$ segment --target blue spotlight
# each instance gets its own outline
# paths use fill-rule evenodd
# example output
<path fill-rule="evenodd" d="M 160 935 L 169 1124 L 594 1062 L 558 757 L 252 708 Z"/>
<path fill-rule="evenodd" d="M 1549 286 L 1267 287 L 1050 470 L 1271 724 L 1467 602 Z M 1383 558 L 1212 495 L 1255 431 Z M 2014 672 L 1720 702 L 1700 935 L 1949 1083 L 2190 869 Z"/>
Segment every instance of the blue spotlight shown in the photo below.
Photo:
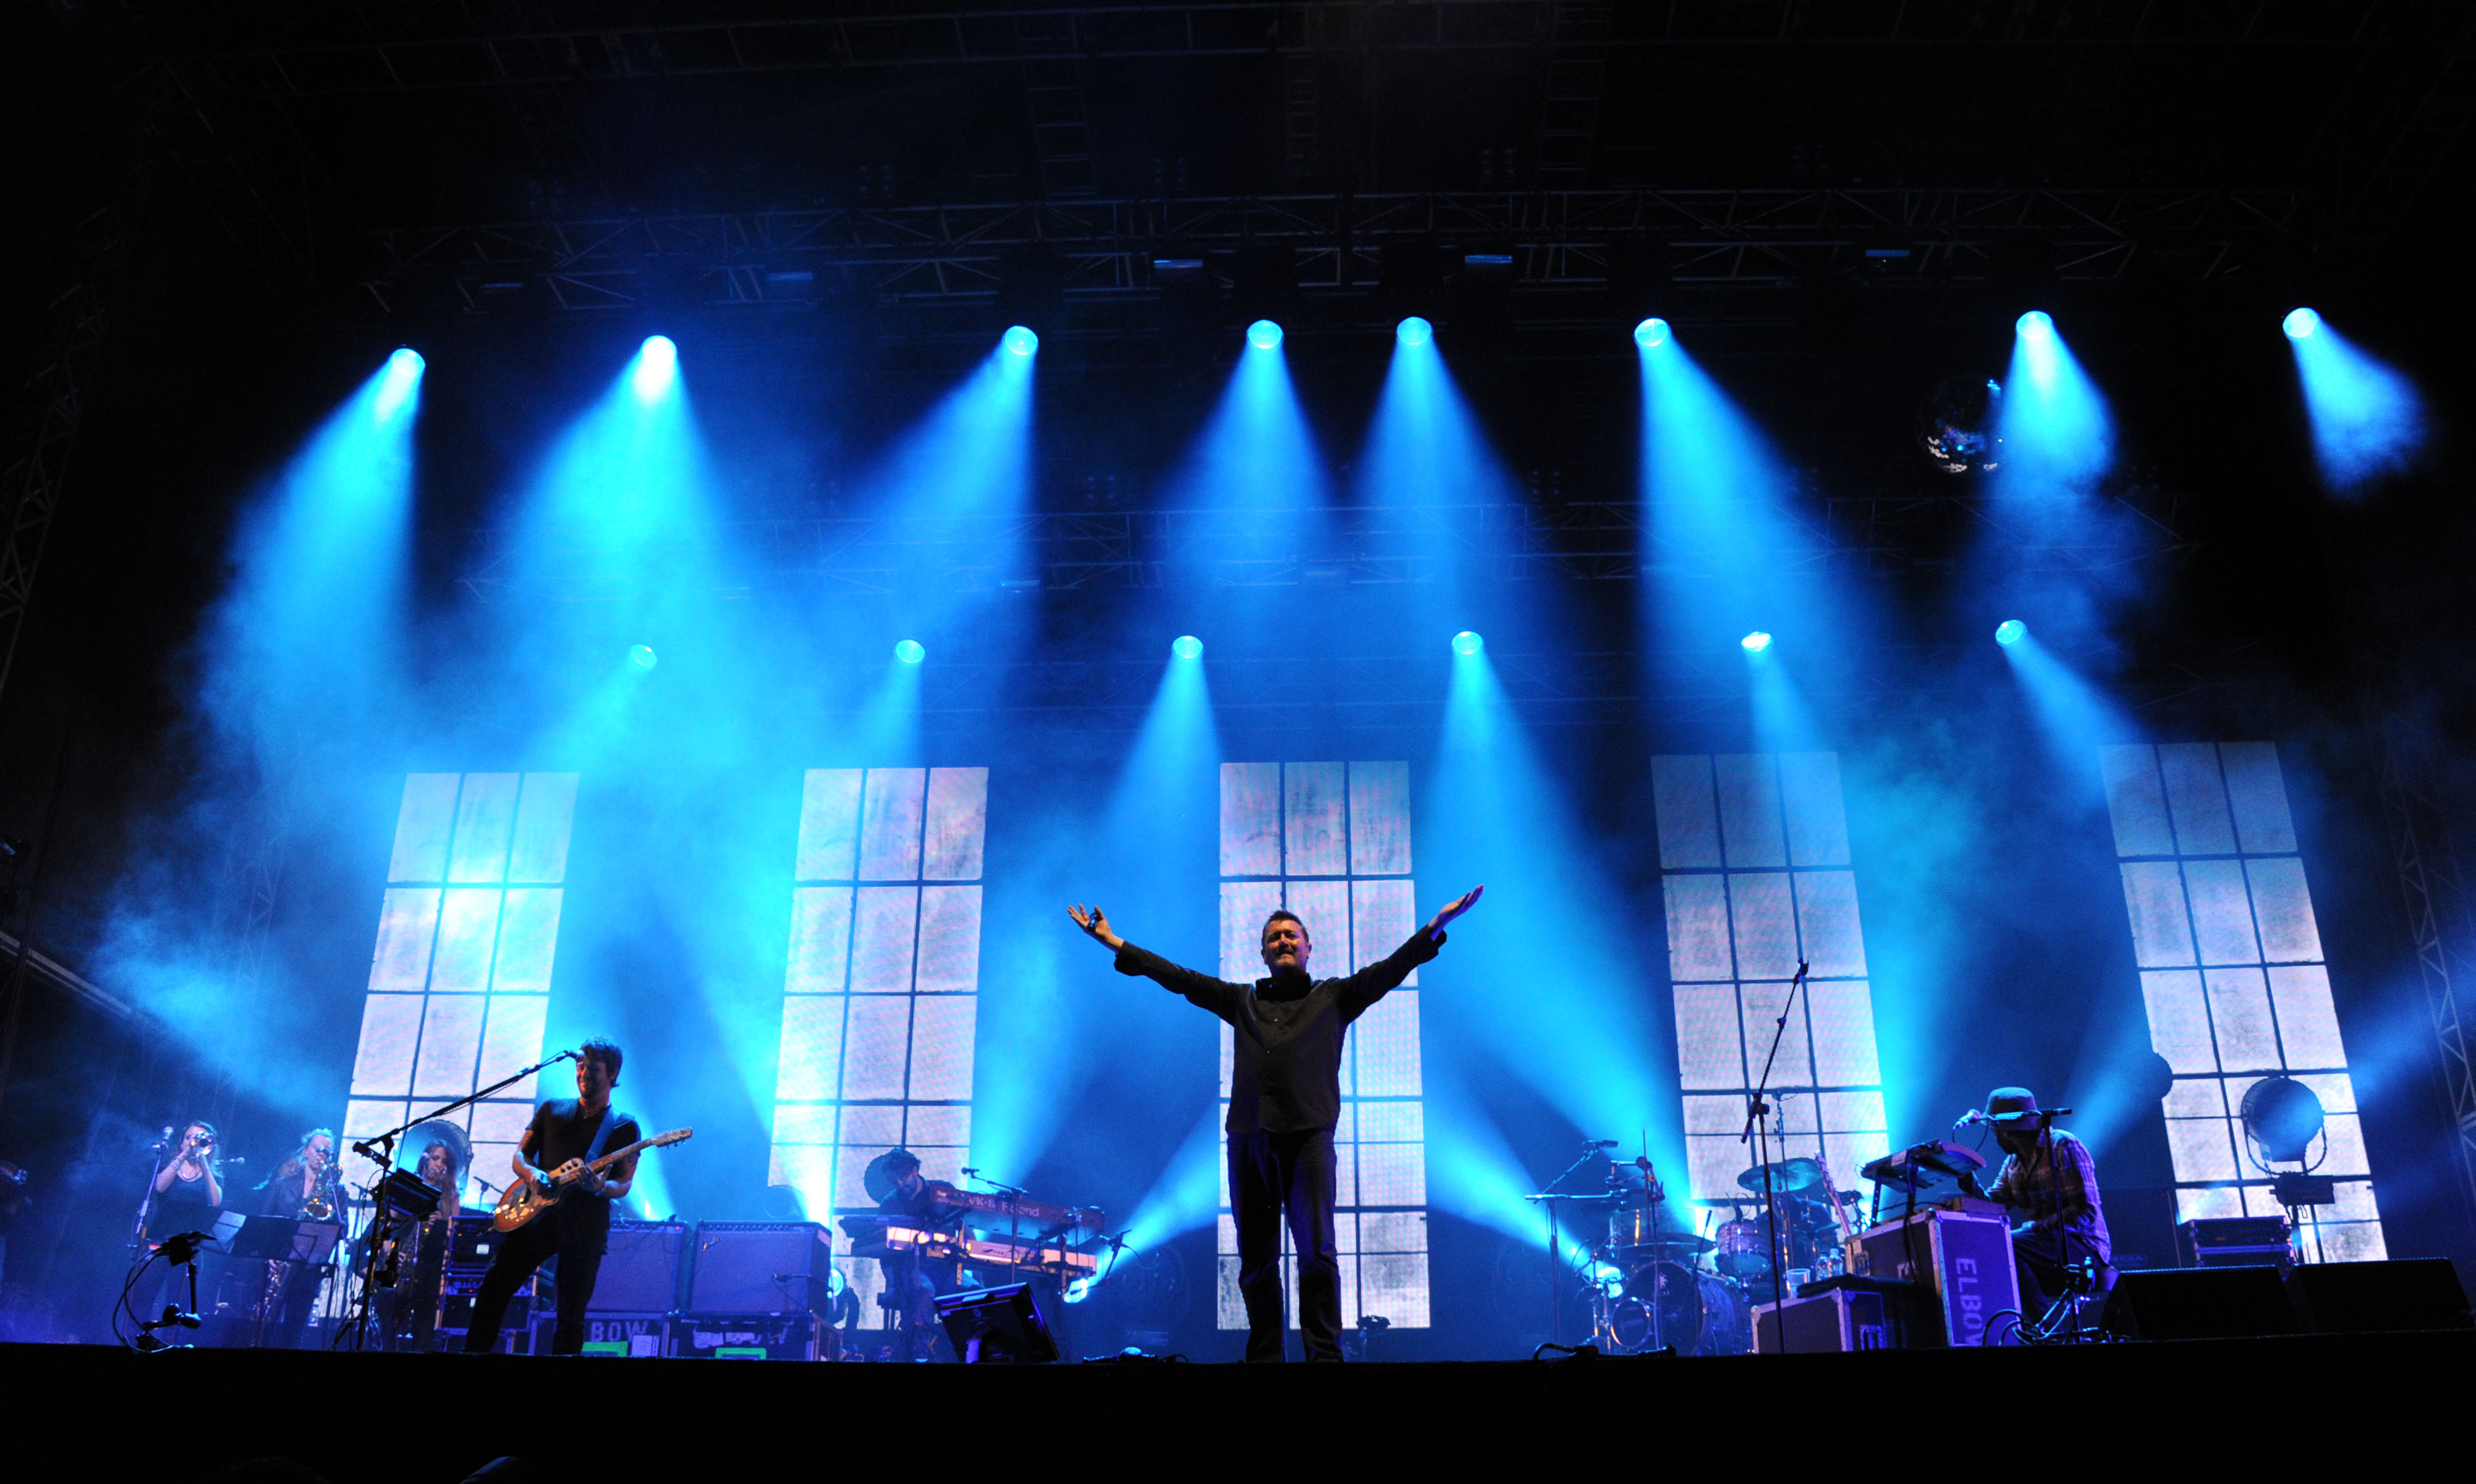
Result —
<path fill-rule="evenodd" d="M 1285 337 L 1282 328 L 1276 323 L 1269 319 L 1260 319 L 1250 324 L 1247 332 L 1248 340 L 1255 348 L 1268 351 L 1277 348 Z"/>
<path fill-rule="evenodd" d="M 895 657 L 901 662 L 907 665 L 919 665 L 925 657 L 925 648 L 918 642 L 909 638 L 898 642 L 894 650 Z"/>
<path fill-rule="evenodd" d="M 1006 350 L 1018 356 L 1029 357 L 1039 348 L 1039 335 L 1028 327 L 1018 325 L 1009 328 L 1003 334 L 1003 342 Z"/>
<path fill-rule="evenodd" d="M 668 336 L 656 334 L 646 339 L 641 345 L 631 376 L 633 388 L 640 399 L 650 402 L 667 392 L 675 382 L 677 366 L 677 346 Z"/>
<path fill-rule="evenodd" d="M 1670 338 L 1671 327 L 1664 318 L 1652 317 L 1643 320 L 1634 328 L 1633 336 L 1638 346 L 1647 350 L 1666 342 Z"/>
<path fill-rule="evenodd" d="M 1423 317 L 1414 315 L 1401 319 L 1397 328 L 1397 338 L 1399 344 L 1413 347 L 1427 344 L 1432 337 L 1433 330 L 1431 323 Z"/>
<path fill-rule="evenodd" d="M 1063 1294 L 1063 1300 L 1069 1304 L 1077 1304 L 1083 1302 L 1090 1295 L 1093 1285 L 1093 1279 L 1088 1276 L 1078 1276 L 1068 1283 Z"/>
<path fill-rule="evenodd" d="M 2287 316 L 2284 326 L 2298 373 L 2311 424 L 2316 461 L 2330 487 L 2346 493 L 2383 475 L 2402 470 L 2414 463 L 2427 438 L 2421 395 L 2407 378 L 2361 349 L 2311 309 L 2298 309 Z"/>
<path fill-rule="evenodd" d="M 1745 635 L 1740 641 L 1741 647 L 1750 655 L 1758 655 L 1767 652 L 1772 642 L 1772 635 L 1766 631 L 1754 631 Z"/>
<path fill-rule="evenodd" d="M 1466 656 L 1475 655 L 1483 651 L 1484 641 L 1481 635 L 1473 631 L 1464 631 L 1454 635 L 1451 641 L 1451 649 L 1458 655 Z"/>
<path fill-rule="evenodd" d="M 652 647 L 641 643 L 631 647 L 628 653 L 628 660 L 631 667 L 640 672 L 649 671 L 656 667 L 657 660 L 657 655 Z"/>
<path fill-rule="evenodd" d="M 389 421 L 409 403 L 420 383 L 426 368 L 424 358 L 410 348 L 400 348 L 390 355 L 383 370 L 373 395 L 372 411 L 381 424 Z"/>
<path fill-rule="evenodd" d="M 2009 647 L 2019 643 L 2027 635 L 2027 627 L 2021 620 L 2008 619 L 1998 625 L 1994 636 L 1998 645 Z"/>
<path fill-rule="evenodd" d="M 1203 652 L 1203 646 L 1200 638 L 1192 635 L 1184 635 L 1174 640 L 1172 650 L 1175 656 L 1180 659 L 1189 660 L 1199 659 Z"/>
<path fill-rule="evenodd" d="M 2026 336 L 2053 334 L 2055 326 L 2051 317 L 2046 311 L 2033 309 L 2022 314 L 2016 320 L 2016 331 L 2018 334 Z"/>

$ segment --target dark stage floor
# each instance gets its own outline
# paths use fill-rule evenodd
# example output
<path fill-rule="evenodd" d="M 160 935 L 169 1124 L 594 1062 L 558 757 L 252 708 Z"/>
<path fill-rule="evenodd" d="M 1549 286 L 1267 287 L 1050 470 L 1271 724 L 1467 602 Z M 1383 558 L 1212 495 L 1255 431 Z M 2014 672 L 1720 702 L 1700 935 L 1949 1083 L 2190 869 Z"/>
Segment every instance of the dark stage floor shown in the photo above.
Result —
<path fill-rule="evenodd" d="M 103 1347 L 0 1346 L 12 1419 L 12 1477 L 163 1476 L 201 1478 L 230 1461 L 274 1454 L 301 1459 L 328 1479 L 455 1484 L 491 1457 L 512 1453 L 540 1465 L 530 1478 L 738 1478 L 756 1468 L 808 1478 L 855 1472 L 1015 1479 L 1406 1467 L 1431 1474 L 1579 1477 L 1789 1475 L 1817 1480 L 1952 1470 L 1992 1478 L 2120 1476 L 2172 1464 L 2213 1479 L 2232 1469 L 2329 1461 L 2362 1468 L 2454 1456 L 2476 1370 L 2476 1331 L 2014 1349 L 1755 1357 L 1264 1368 L 1231 1366 L 889 1367 L 657 1360 L 623 1362 L 194 1350 L 149 1357 Z M 44 1438 L 76 1439 L 68 1469 L 18 1467 L 50 1454 Z"/>

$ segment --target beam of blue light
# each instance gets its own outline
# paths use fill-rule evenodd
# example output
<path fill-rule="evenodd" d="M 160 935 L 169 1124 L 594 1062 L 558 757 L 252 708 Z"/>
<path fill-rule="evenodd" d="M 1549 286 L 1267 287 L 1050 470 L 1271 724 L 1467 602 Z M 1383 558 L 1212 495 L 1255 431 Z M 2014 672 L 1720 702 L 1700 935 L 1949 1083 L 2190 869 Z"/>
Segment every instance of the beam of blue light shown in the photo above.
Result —
<path fill-rule="evenodd" d="M 1422 316 L 1413 315 L 1404 318 L 1397 325 L 1397 340 L 1400 345 L 1416 347 L 1427 344 L 1432 337 L 1433 330 L 1432 324 Z"/>
<path fill-rule="evenodd" d="M 2410 467 L 2425 444 L 2426 421 L 2421 397 L 2408 379 L 2353 344 L 2310 309 L 2300 309 L 2288 315 L 2285 328 L 2304 395 L 2317 464 L 2325 482 L 2338 492 L 2351 492 L 2379 478 Z"/>
<path fill-rule="evenodd" d="M 1211 1224 L 1219 1212 L 1226 1147 L 1220 1107 L 1217 1099 L 1183 1140 L 1163 1175 L 1139 1204 L 1125 1232 L 1130 1251 L 1147 1251 L 1183 1233 Z"/>
<path fill-rule="evenodd" d="M 1487 534 L 1490 512 L 1518 502 L 1519 492 L 1464 397 L 1433 338 L 1397 337 L 1381 395 L 1356 470 L 1361 502 L 1385 510 L 1381 529 L 1363 537 L 1366 554 L 1434 577 L 1404 590 L 1406 623 L 1439 623 L 1468 615 L 1475 585 L 1494 551 Z"/>
<path fill-rule="evenodd" d="M 983 997 L 979 1033 L 983 1044 L 1007 1047 L 1006 1056 L 983 1058 L 978 1072 L 972 1139 L 975 1164 L 998 1170 L 1029 1171 L 1047 1156 L 1069 1111 L 1124 1108 L 1127 1117 L 1154 1118 L 1193 1095 L 1218 1108 L 1211 1091 L 1198 1085 L 1192 1052 L 1210 1046 L 1211 1027 L 1181 1001 L 1109 970 L 1107 956 L 1077 938 L 1057 908 L 1064 900 L 1098 904 L 1131 941 L 1176 955 L 1216 942 L 1217 905 L 1212 884 L 1217 854 L 1221 752 L 1204 664 L 1199 656 L 1169 659 L 1140 732 L 1119 772 L 1101 828 L 1084 829 L 1060 821 L 1049 854 L 1023 865 L 1026 877 L 1052 883 L 1032 925 L 988 946 L 989 960 L 1007 963 L 1007 993 Z M 1091 1087 L 1078 1098 L 1060 1097 L 1060 1088 Z"/>
<path fill-rule="evenodd" d="M 630 382 L 638 398 L 649 403 L 658 399 L 670 391 L 677 382 L 678 351 L 676 344 L 667 336 L 657 334 L 649 337 L 642 343 L 629 372 Z"/>
<path fill-rule="evenodd" d="M 2112 702 L 2045 648 L 2024 623 L 2014 640 L 2000 648 L 2028 701 L 2051 758 L 2059 772 L 2093 799 L 2099 797 L 2098 750 L 2105 745 L 2138 740 L 2141 732 Z"/>
<path fill-rule="evenodd" d="M 1789 668 L 1788 661 L 1765 634 L 1765 643 L 1759 646 L 1744 643 L 1751 704 L 1751 716 L 1758 751 L 1775 754 L 1814 752 L 1828 748 Z"/>
<path fill-rule="evenodd" d="M 409 348 L 401 348 L 391 354 L 384 365 L 372 404 L 373 416 L 382 424 L 391 421 L 411 405 L 426 372 L 425 359 Z"/>
<path fill-rule="evenodd" d="M 1681 1172 L 1674 1084 L 1651 1072 L 1657 1036 L 1638 986 L 1647 977 L 1633 957 L 1626 915 L 1587 849 L 1568 799 L 1541 763 L 1484 653 L 1455 656 L 1428 806 L 1423 812 L 1422 878 L 1487 884 L 1484 919 L 1474 916 L 1455 932 L 1469 947 L 1448 951 L 1432 969 L 1439 991 L 1422 996 L 1423 1014 L 1454 1054 L 1471 1045 L 1493 1056 L 1584 1132 L 1646 1130 L 1656 1161 Z M 1524 1012 L 1473 1026 L 1454 988 L 1459 975 L 1478 973 L 1478 952 L 1500 931 L 1557 949 L 1524 960 Z M 1483 1201 L 1472 1219 L 1498 1223 Z"/>
<path fill-rule="evenodd" d="M 2114 447 L 2113 422 L 2105 401 L 2045 311 L 2034 310 L 2019 316 L 2001 405 L 2000 431 L 2007 456 L 1997 476 L 2005 492 L 2035 499 L 2086 493 L 2111 466 Z"/>
<path fill-rule="evenodd" d="M 1260 319 L 1248 326 L 1247 340 L 1255 350 L 1268 352 L 1279 348 L 1284 338 L 1284 332 L 1280 325 L 1269 319 Z"/>
<path fill-rule="evenodd" d="M 1689 648 L 1745 635 L 1758 618 L 1801 618 L 1806 632 L 1836 632 L 1829 616 L 1837 596 L 1810 576 L 1792 585 L 1780 581 L 1780 561 L 1801 542 L 1786 508 L 1790 493 L 1787 465 L 1757 428 L 1670 333 L 1650 341 L 1638 337 L 1643 408 L 1640 488 L 1645 507 L 1643 550 L 1647 599 L 1655 603 L 1671 641 Z"/>
<path fill-rule="evenodd" d="M 1017 356 L 1029 357 L 1039 349 L 1040 340 L 1036 333 L 1028 327 L 1017 325 L 1005 331 L 1003 337 L 1003 348 Z"/>

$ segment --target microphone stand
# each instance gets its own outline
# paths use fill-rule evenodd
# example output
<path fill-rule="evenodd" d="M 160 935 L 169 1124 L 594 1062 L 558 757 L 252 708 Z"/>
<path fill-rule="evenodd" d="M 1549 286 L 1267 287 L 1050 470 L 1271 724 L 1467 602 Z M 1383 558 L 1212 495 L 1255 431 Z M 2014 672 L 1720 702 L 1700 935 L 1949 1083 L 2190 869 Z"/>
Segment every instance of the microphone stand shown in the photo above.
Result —
<path fill-rule="evenodd" d="M 1768 1120 L 1771 1111 L 1767 1098 L 1769 1081 L 1795 998 L 1808 974 L 1808 963 L 1801 958 L 1782 1009 L 1775 1022 L 1774 1035 L 1761 1078 L 1748 1102 L 1746 1123 L 1739 1140 L 1742 1145 L 1754 1138 L 1764 1179 L 1765 1210 L 1770 1272 L 1773 1281 L 1773 1311 L 1780 1337 L 1782 1354 L 1788 1352 L 1789 1343 L 1784 1309 L 1783 1278 L 1777 1222 L 1773 1172 L 1768 1143 Z"/>
<path fill-rule="evenodd" d="M 365 1242 L 366 1252 L 358 1312 L 351 1323 L 352 1348 L 359 1352 L 366 1348 L 367 1332 L 373 1318 L 382 1240 L 389 1216 L 389 1175 L 393 1173 L 394 1144 L 400 1136 L 422 1124 L 468 1106 L 564 1060 L 576 1059 L 578 1052 L 567 1050 L 464 1097 L 417 1114 L 390 1130 L 352 1143 L 351 1150 L 382 1167 L 372 1189 L 372 1212 Z"/>
<path fill-rule="evenodd" d="M 1524 1198 L 1541 1203 L 1547 1214 L 1548 1232 L 1548 1249 L 1550 1262 L 1550 1283 L 1549 1344 L 1561 1343 L 1561 1298 L 1564 1274 L 1556 1201 L 1575 1198 L 1555 1188 L 1599 1154 L 1601 1146 L 1596 1141 L 1588 1141 L 1580 1157 L 1546 1186 L 1544 1192 Z"/>

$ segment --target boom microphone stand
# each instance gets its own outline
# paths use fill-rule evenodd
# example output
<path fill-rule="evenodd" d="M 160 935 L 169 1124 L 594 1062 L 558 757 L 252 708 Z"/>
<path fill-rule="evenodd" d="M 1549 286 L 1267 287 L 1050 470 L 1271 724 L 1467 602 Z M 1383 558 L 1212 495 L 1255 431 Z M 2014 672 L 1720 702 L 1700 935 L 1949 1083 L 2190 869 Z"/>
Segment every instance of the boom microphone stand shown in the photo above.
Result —
<path fill-rule="evenodd" d="M 1789 1343 L 1784 1309 L 1785 1298 L 1777 1220 L 1773 1172 L 1768 1142 L 1768 1120 L 1772 1110 L 1767 1099 L 1769 1082 L 1790 1014 L 1808 972 L 1808 963 L 1800 958 L 1789 994 L 1775 1022 L 1774 1035 L 1761 1078 L 1748 1102 L 1746 1123 L 1740 1136 L 1741 1145 L 1753 1138 L 1764 1175 L 1765 1212 L 1770 1272 L 1773 1281 L 1773 1308 L 1783 1354 L 1787 1352 Z"/>
<path fill-rule="evenodd" d="M 366 1255 L 359 1312 L 349 1328 L 354 1350 L 363 1349 L 373 1315 L 383 1233 L 389 1216 L 390 1188 L 387 1180 L 394 1171 L 394 1140 L 419 1125 L 463 1108 L 562 1061 L 579 1059 L 579 1051 L 569 1049 L 464 1097 L 418 1114 L 398 1126 L 351 1145 L 354 1151 L 380 1165 L 380 1175 L 371 1187 L 373 1207 L 365 1240 Z"/>

